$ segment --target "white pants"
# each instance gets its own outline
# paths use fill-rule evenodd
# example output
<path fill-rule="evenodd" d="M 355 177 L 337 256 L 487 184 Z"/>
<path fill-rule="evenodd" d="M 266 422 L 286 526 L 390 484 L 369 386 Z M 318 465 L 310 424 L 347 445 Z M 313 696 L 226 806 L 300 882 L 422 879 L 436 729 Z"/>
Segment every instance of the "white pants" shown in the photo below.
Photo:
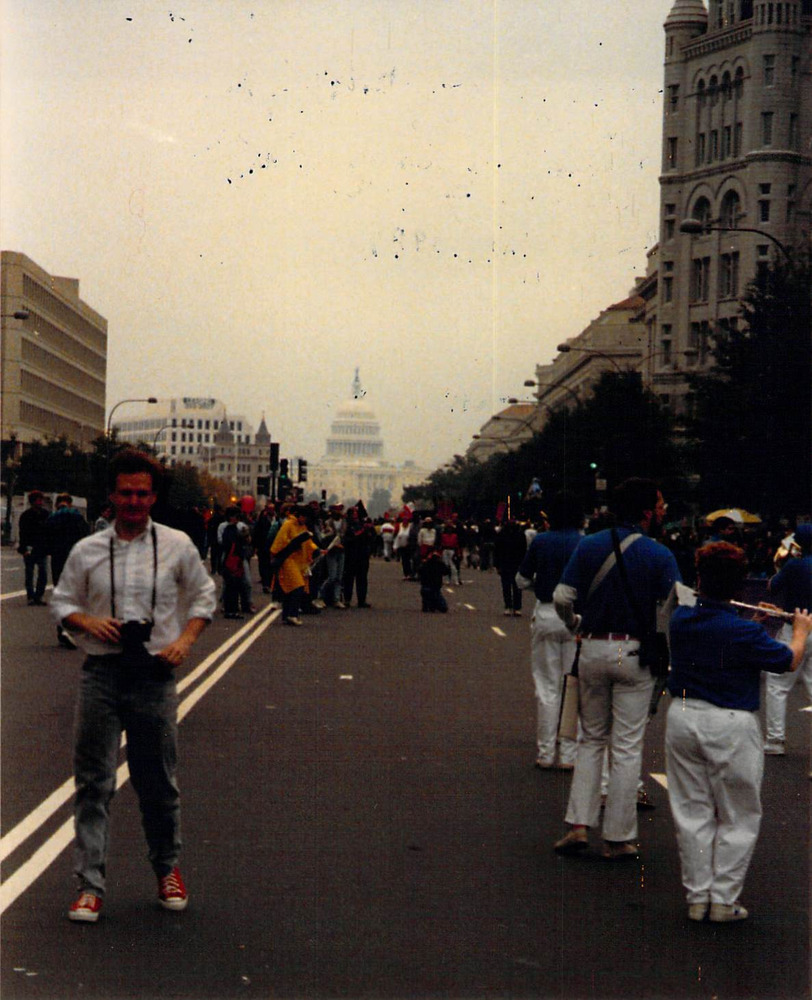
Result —
<path fill-rule="evenodd" d="M 666 737 L 666 761 L 669 800 L 676 828 L 683 883 L 689 904 L 705 902 L 732 904 L 738 900 L 759 832 L 761 814 L 760 789 L 764 765 L 761 732 L 756 713 L 720 708 L 699 699 L 674 699 L 668 709 Z"/>
<path fill-rule="evenodd" d="M 601 778 L 605 749 L 609 747 L 611 763 L 603 822 L 603 838 L 612 841 L 631 841 L 637 838 L 637 789 L 641 768 L 643 744 L 654 682 L 649 670 L 640 666 L 638 656 L 629 654 L 638 650 L 640 642 L 584 639 L 582 643 L 579 670 L 580 716 L 581 730 L 566 817 L 566 823 L 595 827 L 599 821 L 601 801 Z"/>
<path fill-rule="evenodd" d="M 768 742 L 783 742 L 785 738 L 786 710 L 788 696 L 798 679 L 802 675 L 809 699 L 812 700 L 812 635 L 807 640 L 803 658 L 796 671 L 778 674 L 767 671 L 765 685 L 765 710 L 766 738 Z M 782 627 L 776 638 L 789 646 L 792 634 L 792 625 L 786 622 Z"/>
<path fill-rule="evenodd" d="M 449 568 L 451 581 L 452 582 L 456 581 L 459 586 L 461 579 L 459 564 L 455 558 L 456 554 L 456 550 L 452 549 L 443 549 L 442 556 L 444 564 Z"/>
<path fill-rule="evenodd" d="M 537 707 L 537 758 L 541 763 L 550 764 L 555 762 L 563 675 L 570 670 L 575 654 L 576 646 L 573 636 L 555 612 L 553 604 L 537 600 L 531 621 L 531 668 L 534 682 Z M 574 763 L 576 750 L 576 740 L 562 739 L 558 745 L 559 762 L 564 763 Z"/>

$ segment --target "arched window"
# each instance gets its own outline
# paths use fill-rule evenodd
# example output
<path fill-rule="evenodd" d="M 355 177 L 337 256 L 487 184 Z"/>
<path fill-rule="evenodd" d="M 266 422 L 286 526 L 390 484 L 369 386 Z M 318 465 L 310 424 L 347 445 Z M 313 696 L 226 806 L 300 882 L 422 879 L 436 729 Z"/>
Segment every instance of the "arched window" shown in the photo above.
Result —
<path fill-rule="evenodd" d="M 710 97 L 711 105 L 715 106 L 718 100 L 719 91 L 717 78 L 714 74 L 710 79 L 708 88 Z"/>
<path fill-rule="evenodd" d="M 697 99 L 698 107 L 700 110 L 705 107 L 706 99 L 706 85 L 704 80 L 700 80 L 697 87 Z"/>
<path fill-rule="evenodd" d="M 709 225 L 711 221 L 711 208 L 709 200 L 704 196 L 697 199 L 690 216 L 705 225 Z"/>
<path fill-rule="evenodd" d="M 741 203 L 737 192 L 731 190 L 726 193 L 722 201 L 720 222 L 723 227 L 733 229 L 737 228 L 740 215 L 741 215 Z"/>
<path fill-rule="evenodd" d="M 736 71 L 734 81 L 734 89 L 735 95 L 740 101 L 743 96 L 744 70 L 740 65 Z"/>
<path fill-rule="evenodd" d="M 723 99 L 726 103 L 732 99 L 732 84 L 730 72 L 725 72 L 722 79 L 722 93 Z"/>

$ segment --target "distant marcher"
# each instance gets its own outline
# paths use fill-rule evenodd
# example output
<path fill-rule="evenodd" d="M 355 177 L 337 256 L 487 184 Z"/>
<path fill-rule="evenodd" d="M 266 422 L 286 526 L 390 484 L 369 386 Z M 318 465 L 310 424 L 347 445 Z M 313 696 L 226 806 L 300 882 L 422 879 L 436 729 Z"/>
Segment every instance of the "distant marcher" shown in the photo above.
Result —
<path fill-rule="evenodd" d="M 115 457 L 111 466 L 112 500 L 117 510 L 113 526 L 78 542 L 72 550 L 53 595 L 50 609 L 57 623 L 74 631 L 85 654 L 76 718 L 75 767 L 75 869 L 79 892 L 67 915 L 72 921 L 97 922 L 105 894 L 110 817 L 122 731 L 127 735 L 127 759 L 132 784 L 138 799 L 152 867 L 158 881 L 158 901 L 164 909 L 183 910 L 189 898 L 177 864 L 180 850 L 180 799 L 176 776 L 177 740 L 177 689 L 172 671 L 183 662 L 215 609 L 214 585 L 187 535 L 150 519 L 163 469 L 148 455 L 128 450 Z"/>
<path fill-rule="evenodd" d="M 386 517 L 380 527 L 380 533 L 384 562 L 390 562 L 393 556 L 393 548 L 395 532 L 395 525 Z"/>
<path fill-rule="evenodd" d="M 299 617 L 303 592 L 308 587 L 307 570 L 317 549 L 310 533 L 307 529 L 307 508 L 300 506 L 290 507 L 288 515 L 278 532 L 271 546 L 272 564 L 276 579 L 282 592 L 282 623 L 291 626 L 301 626 L 303 623 Z"/>
<path fill-rule="evenodd" d="M 374 526 L 356 506 L 349 509 L 346 530 L 344 537 L 345 560 L 343 579 L 343 598 L 348 607 L 352 603 L 353 588 L 356 593 L 356 603 L 358 608 L 368 608 L 372 606 L 367 602 L 368 590 L 368 578 L 370 559 L 375 540 Z"/>
<path fill-rule="evenodd" d="M 226 509 L 225 514 L 226 519 L 219 541 L 221 552 L 219 563 L 224 586 L 222 596 L 224 612 L 224 618 L 232 620 L 240 620 L 243 616 L 239 613 L 240 599 L 245 571 L 244 554 L 245 540 L 239 529 L 240 509 L 233 505 Z"/>
<path fill-rule="evenodd" d="M 67 493 L 60 493 L 56 498 L 56 509 L 50 516 L 46 524 L 48 550 L 51 558 L 51 572 L 54 588 L 58 584 L 62 570 L 74 545 L 89 534 L 89 525 L 79 510 L 73 506 L 73 497 Z M 64 648 L 75 649 L 76 645 L 71 634 L 60 625 L 57 625 L 57 640 Z"/>
<path fill-rule="evenodd" d="M 667 684 L 673 698 L 667 714 L 666 763 L 669 799 L 676 828 L 689 920 L 723 922 L 744 920 L 749 912 L 738 901 L 758 835 L 761 815 L 760 789 L 764 767 L 761 730 L 758 722 L 760 671 L 780 674 L 797 669 L 805 653 L 812 624 L 808 611 L 795 611 L 788 645 L 772 639 L 760 623 L 741 619 L 728 601 L 739 596 L 748 568 L 743 550 L 723 541 L 700 547 L 696 555 L 699 596 L 694 607 L 679 606 L 671 617 L 671 668 Z"/>
<path fill-rule="evenodd" d="M 429 553 L 432 550 L 437 547 L 439 539 L 437 530 L 432 517 L 428 516 L 423 518 L 419 528 L 417 536 L 418 552 L 421 563 Z"/>
<path fill-rule="evenodd" d="M 461 572 L 462 552 L 458 533 L 453 523 L 447 522 L 442 528 L 440 536 L 440 545 L 443 561 L 448 568 L 451 582 L 456 582 L 457 586 L 462 586 Z"/>
<path fill-rule="evenodd" d="M 764 752 L 769 755 L 783 756 L 785 752 L 785 734 L 787 699 L 798 678 L 802 677 L 808 696 L 812 701 L 812 638 L 807 643 L 804 654 L 794 671 L 780 674 L 767 672 L 765 689 L 766 737 Z M 800 552 L 800 556 L 788 558 L 779 571 L 770 581 L 768 586 L 770 598 L 786 612 L 794 612 L 795 608 L 812 608 L 812 524 L 802 524 L 794 531 L 794 540 Z M 789 644 L 793 635 L 791 623 L 784 623 L 777 637 L 779 641 Z"/>
<path fill-rule="evenodd" d="M 558 729 L 563 678 L 572 666 L 576 648 L 574 637 L 556 613 L 553 602 L 553 593 L 571 556 L 583 536 L 584 512 L 577 498 L 569 493 L 560 493 L 551 499 L 548 508 L 550 530 L 536 534 L 517 573 L 516 582 L 521 589 L 534 588 L 536 601 L 531 621 L 531 664 L 537 708 L 536 753 L 536 766 L 540 768 L 571 770 L 575 764 L 576 740 L 567 738 L 558 741 Z"/>
<path fill-rule="evenodd" d="M 23 556 L 24 562 L 26 592 L 29 605 L 44 605 L 43 598 L 47 584 L 47 569 L 48 539 L 47 524 L 50 515 L 44 504 L 44 494 L 38 490 L 31 490 L 28 495 L 29 507 L 20 515 L 18 552 Z"/>
<path fill-rule="evenodd" d="M 514 519 L 509 519 L 496 534 L 493 553 L 494 565 L 500 576 L 505 616 L 521 616 L 522 602 L 522 593 L 516 583 L 516 575 L 528 549 L 524 527 Z"/>

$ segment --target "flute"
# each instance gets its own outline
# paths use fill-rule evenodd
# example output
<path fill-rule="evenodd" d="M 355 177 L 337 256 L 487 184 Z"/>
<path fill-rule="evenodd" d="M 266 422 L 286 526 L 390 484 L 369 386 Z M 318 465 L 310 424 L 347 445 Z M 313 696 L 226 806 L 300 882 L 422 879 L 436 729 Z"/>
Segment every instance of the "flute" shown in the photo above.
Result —
<path fill-rule="evenodd" d="M 754 605 L 733 600 L 731 600 L 727 603 L 739 608 L 756 611 L 766 615 L 783 619 L 787 621 L 792 621 L 794 617 L 793 613 L 761 607 Z"/>

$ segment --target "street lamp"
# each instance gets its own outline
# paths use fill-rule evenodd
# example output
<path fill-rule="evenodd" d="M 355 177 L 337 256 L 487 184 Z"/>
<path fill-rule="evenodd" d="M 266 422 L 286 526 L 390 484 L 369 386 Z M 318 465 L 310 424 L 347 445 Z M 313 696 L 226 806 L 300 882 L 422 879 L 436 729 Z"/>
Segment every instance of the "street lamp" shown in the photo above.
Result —
<path fill-rule="evenodd" d="M 556 350 L 560 353 L 565 354 L 574 351 L 600 357 L 610 362 L 621 375 L 624 371 L 613 357 L 600 350 L 586 347 L 575 347 L 566 343 L 562 343 L 557 346 Z"/>
<path fill-rule="evenodd" d="M 748 232 L 760 235 L 771 241 L 783 254 L 788 264 L 792 264 L 792 257 L 788 248 L 774 236 L 765 230 L 750 227 L 730 226 L 720 226 L 707 224 L 698 219 L 692 218 L 686 218 L 680 223 L 679 231 L 690 235 L 703 235 L 710 232 Z"/>
<path fill-rule="evenodd" d="M 27 320 L 30 316 L 29 310 L 23 308 L 13 311 L 12 313 L 2 314 L 2 318 L 12 318 L 18 320 Z"/>
<path fill-rule="evenodd" d="M 116 410 L 121 406 L 127 403 L 139 403 L 156 404 L 158 401 L 156 397 L 153 396 L 144 398 L 130 398 L 124 399 L 116 403 L 112 408 L 109 414 L 107 424 L 106 447 L 105 465 L 107 478 L 109 479 L 110 452 L 111 446 L 112 422 L 113 416 Z"/>
<path fill-rule="evenodd" d="M 580 405 L 580 399 L 577 394 L 572 388 L 561 383 L 551 382 L 540 382 L 533 380 L 525 380 L 524 386 L 529 388 L 536 387 L 547 387 L 555 389 L 560 389 L 568 393 L 574 399 L 576 406 Z"/>

